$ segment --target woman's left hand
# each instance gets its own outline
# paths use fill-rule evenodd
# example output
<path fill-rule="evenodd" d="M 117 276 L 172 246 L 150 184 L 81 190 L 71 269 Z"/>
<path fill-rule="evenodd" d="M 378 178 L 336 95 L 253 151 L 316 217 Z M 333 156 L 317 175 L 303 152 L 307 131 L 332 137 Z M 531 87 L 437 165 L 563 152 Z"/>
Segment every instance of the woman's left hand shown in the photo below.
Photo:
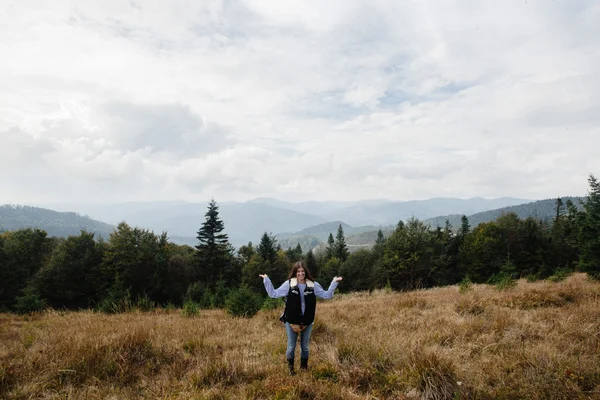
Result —
<path fill-rule="evenodd" d="M 337 277 L 337 276 L 333 278 L 333 281 L 338 282 L 342 281 L 343 278 L 341 277 Z"/>

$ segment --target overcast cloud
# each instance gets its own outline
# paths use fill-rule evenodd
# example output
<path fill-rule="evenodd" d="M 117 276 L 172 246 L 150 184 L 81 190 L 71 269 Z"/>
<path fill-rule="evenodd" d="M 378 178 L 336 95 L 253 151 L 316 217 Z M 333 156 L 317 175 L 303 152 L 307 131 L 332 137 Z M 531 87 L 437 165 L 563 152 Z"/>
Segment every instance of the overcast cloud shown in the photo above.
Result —
<path fill-rule="evenodd" d="M 592 0 L 421 1 L 179 0 L 169 2 L 60 0 L 49 2 L 0 0 L 0 203 L 184 200 L 242 201 L 263 196 L 287 200 L 355 200 L 371 198 L 406 200 L 436 197 L 510 196 L 537 199 L 586 193 L 588 173 L 600 174 L 600 2 Z"/>

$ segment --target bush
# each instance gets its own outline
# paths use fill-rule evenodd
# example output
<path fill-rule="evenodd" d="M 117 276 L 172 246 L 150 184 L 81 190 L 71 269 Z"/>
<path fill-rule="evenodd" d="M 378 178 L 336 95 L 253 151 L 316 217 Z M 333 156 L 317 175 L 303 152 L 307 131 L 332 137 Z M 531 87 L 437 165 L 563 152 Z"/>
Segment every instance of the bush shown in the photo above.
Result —
<path fill-rule="evenodd" d="M 285 304 L 283 300 L 280 298 L 272 298 L 268 297 L 263 300 L 261 309 L 264 310 L 272 310 L 280 308 L 283 308 Z"/>
<path fill-rule="evenodd" d="M 516 267 L 510 261 L 506 261 L 504 265 L 500 269 L 500 271 L 489 279 L 488 283 L 495 285 L 496 289 L 501 290 L 505 290 L 510 289 L 516 286 L 517 282 L 514 278 L 517 273 Z"/>
<path fill-rule="evenodd" d="M 227 289 L 223 280 L 219 280 L 216 285 L 213 293 L 212 294 L 212 306 L 215 308 L 223 308 L 227 299 L 229 295 L 229 290 Z"/>
<path fill-rule="evenodd" d="M 497 290 L 505 290 L 510 289 L 516 286 L 517 282 L 510 276 L 506 275 L 500 275 L 493 281 L 495 282 L 495 286 Z"/>
<path fill-rule="evenodd" d="M 109 314 L 114 314 L 128 312 L 132 311 L 134 307 L 132 306 L 131 301 L 129 297 L 119 298 L 116 299 L 111 297 L 107 297 L 99 303 L 98 310 L 101 312 Z"/>
<path fill-rule="evenodd" d="M 233 316 L 250 318 L 260 310 L 263 302 L 261 296 L 256 293 L 248 287 L 244 285 L 238 289 L 231 292 L 228 296 L 225 302 L 225 307 L 228 313 Z"/>
<path fill-rule="evenodd" d="M 44 310 L 46 306 L 46 302 L 36 293 L 32 290 L 26 288 L 24 295 L 16 298 L 15 307 L 14 307 L 16 312 L 22 314 L 37 312 Z"/>
<path fill-rule="evenodd" d="M 189 285 L 186 291 L 185 297 L 184 301 L 190 301 L 198 303 L 200 302 L 205 292 L 205 289 L 201 282 L 194 282 Z"/>
<path fill-rule="evenodd" d="M 198 315 L 199 313 L 198 305 L 194 302 L 189 300 L 184 303 L 181 311 L 181 315 L 185 317 L 193 317 Z"/>
<path fill-rule="evenodd" d="M 553 275 L 547 279 L 553 282 L 558 282 L 563 280 L 569 276 L 572 272 L 572 271 L 566 268 L 560 268 L 555 271 Z"/>
<path fill-rule="evenodd" d="M 133 308 L 130 293 L 128 290 L 124 289 L 122 283 L 118 282 L 108 291 L 106 296 L 100 303 L 98 306 L 98 310 L 105 313 L 112 314 L 126 312 L 131 311 Z"/>
<path fill-rule="evenodd" d="M 143 296 L 139 296 L 136 301 L 135 308 L 139 310 L 140 311 L 150 311 L 155 309 L 156 308 L 156 304 L 145 294 Z"/>
<path fill-rule="evenodd" d="M 462 280 L 459 284 L 459 293 L 465 293 L 471 290 L 473 285 L 469 277 L 466 277 L 462 279 Z"/>
<path fill-rule="evenodd" d="M 386 284 L 384 288 L 385 293 L 392 293 L 393 290 L 391 284 L 390 280 L 388 277 Z"/>

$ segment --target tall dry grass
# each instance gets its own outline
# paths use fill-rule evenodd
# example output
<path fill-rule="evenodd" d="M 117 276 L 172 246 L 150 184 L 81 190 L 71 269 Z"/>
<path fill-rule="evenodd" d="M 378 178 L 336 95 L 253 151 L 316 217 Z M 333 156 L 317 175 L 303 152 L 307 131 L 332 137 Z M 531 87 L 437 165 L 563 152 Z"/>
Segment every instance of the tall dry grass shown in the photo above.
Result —
<path fill-rule="evenodd" d="M 292 377 L 287 374 L 285 362 L 285 334 L 278 317 L 280 310 L 262 311 L 251 320 L 235 319 L 219 310 L 202 311 L 198 317 L 186 318 L 177 311 L 163 311 L 109 315 L 87 312 L 48 312 L 31 316 L 0 315 L 0 399 L 119 399 L 138 398 L 161 399 L 236 399 L 241 398 L 274 399 L 518 399 L 600 399 L 600 285 L 579 274 L 557 283 L 520 281 L 515 288 L 503 291 L 484 285 L 475 285 L 463 294 L 456 286 L 404 293 L 375 292 L 336 296 L 332 301 L 319 303 L 313 332 L 309 370 Z"/>

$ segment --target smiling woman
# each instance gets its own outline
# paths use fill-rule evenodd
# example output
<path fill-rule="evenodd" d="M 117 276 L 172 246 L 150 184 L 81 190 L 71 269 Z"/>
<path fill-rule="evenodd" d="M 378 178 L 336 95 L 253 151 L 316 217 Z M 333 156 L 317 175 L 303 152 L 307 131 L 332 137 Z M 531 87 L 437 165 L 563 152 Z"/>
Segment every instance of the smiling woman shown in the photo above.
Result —
<path fill-rule="evenodd" d="M 259 275 L 263 280 L 266 291 L 271 298 L 278 298 L 286 296 L 286 304 L 284 312 L 280 319 L 285 325 L 288 340 L 286 354 L 290 375 L 295 375 L 294 368 L 295 351 L 298 337 L 300 333 L 301 353 L 301 369 L 308 369 L 309 343 L 316 311 L 316 298 L 331 299 L 342 277 L 334 277 L 326 292 L 319 283 L 315 282 L 305 263 L 298 260 L 293 266 L 288 278 L 276 291 L 266 273 Z"/>

